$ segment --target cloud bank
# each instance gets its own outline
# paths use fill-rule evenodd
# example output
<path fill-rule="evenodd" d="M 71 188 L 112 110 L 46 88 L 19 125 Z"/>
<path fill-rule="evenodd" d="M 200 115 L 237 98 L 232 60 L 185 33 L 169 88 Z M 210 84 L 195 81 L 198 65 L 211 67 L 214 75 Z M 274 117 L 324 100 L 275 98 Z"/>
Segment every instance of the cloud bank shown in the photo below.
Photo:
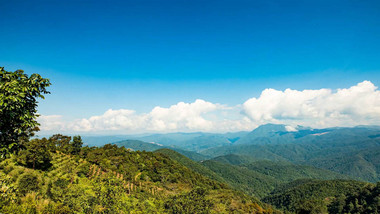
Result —
<path fill-rule="evenodd" d="M 243 105 L 243 111 L 248 115 L 251 120 L 261 124 L 270 122 L 273 123 L 297 124 L 315 127 L 348 126 L 367 124 L 379 124 L 380 120 L 380 92 L 375 85 L 368 81 L 365 81 L 346 89 L 339 89 L 335 92 L 330 89 L 310 90 L 306 90 L 300 91 L 288 89 L 284 91 L 280 91 L 273 89 L 267 89 L 262 92 L 259 98 L 252 98 L 247 100 Z"/>
<path fill-rule="evenodd" d="M 222 132 L 250 130 L 262 124 L 271 123 L 289 124 L 289 130 L 296 131 L 290 128 L 299 125 L 308 126 L 318 128 L 337 126 L 347 126 L 380 124 L 380 92 L 376 86 L 369 81 L 364 81 L 349 88 L 333 90 L 329 89 L 309 90 L 300 91 L 289 89 L 282 91 L 270 88 L 263 90 L 260 96 L 251 98 L 240 105 L 230 107 L 222 104 L 208 102 L 204 100 L 198 99 L 191 103 L 180 102 L 167 108 L 156 106 L 149 113 L 137 114 L 134 110 L 124 109 L 115 110 L 109 109 L 104 114 L 87 118 L 83 118 L 68 122 L 63 122 L 61 115 L 44 115 L 39 118 L 41 125 L 41 130 L 45 132 L 94 133 L 105 133 L 109 132 L 127 134 L 149 132 L 192 132 L 196 131 L 215 132 Z"/>

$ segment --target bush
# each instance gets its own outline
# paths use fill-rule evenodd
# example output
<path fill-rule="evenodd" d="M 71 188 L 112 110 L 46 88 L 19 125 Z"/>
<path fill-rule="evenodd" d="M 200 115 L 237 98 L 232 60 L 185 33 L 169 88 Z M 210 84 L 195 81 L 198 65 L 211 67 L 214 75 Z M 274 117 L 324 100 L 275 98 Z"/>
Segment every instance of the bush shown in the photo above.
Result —
<path fill-rule="evenodd" d="M 189 192 L 184 194 L 174 196 L 165 203 L 165 207 L 169 212 L 170 213 L 209 213 L 210 209 L 212 208 L 213 204 L 210 200 L 205 198 L 207 190 L 203 188 L 197 187 L 196 188 Z"/>
<path fill-rule="evenodd" d="M 20 193 L 25 195 L 26 193 L 39 190 L 40 183 L 40 179 L 39 178 L 35 173 L 28 171 L 18 177 L 17 184 L 18 188 Z"/>

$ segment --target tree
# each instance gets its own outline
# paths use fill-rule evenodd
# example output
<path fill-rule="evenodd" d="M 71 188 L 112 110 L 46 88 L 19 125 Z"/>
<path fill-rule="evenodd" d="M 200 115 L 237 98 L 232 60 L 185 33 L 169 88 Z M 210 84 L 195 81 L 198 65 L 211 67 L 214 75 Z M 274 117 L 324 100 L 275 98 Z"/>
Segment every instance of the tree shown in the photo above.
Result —
<path fill-rule="evenodd" d="M 76 155 L 80 153 L 81 149 L 81 148 L 83 144 L 81 137 L 82 136 L 77 135 L 79 136 L 74 136 L 73 138 L 73 142 L 70 144 L 72 145 L 71 154 Z"/>
<path fill-rule="evenodd" d="M 5 71 L 3 67 L 0 67 L 0 157 L 4 159 L 8 154 L 16 152 L 22 147 L 21 141 L 25 140 L 34 135 L 34 132 L 39 130 L 38 126 L 39 124 L 36 119 L 39 115 L 37 113 L 37 105 L 38 103 L 37 98 L 44 98 L 43 94 L 49 94 L 46 88 L 51 85 L 49 80 L 41 77 L 39 74 L 33 74 L 29 77 L 23 70 L 17 70 L 14 72 Z"/>
<path fill-rule="evenodd" d="M 70 149 L 70 144 L 71 138 L 70 136 L 66 136 L 61 134 L 55 134 L 49 138 L 49 140 L 54 146 L 55 144 L 55 148 L 60 151 L 65 153 L 69 153 Z"/>
<path fill-rule="evenodd" d="M 17 162 L 20 164 L 30 168 L 37 169 L 47 170 L 52 164 L 51 163 L 52 158 L 50 154 L 50 142 L 45 138 L 42 139 L 34 139 L 26 143 L 25 148 L 26 146 L 26 149 L 19 152 L 18 156 L 17 157 Z"/>

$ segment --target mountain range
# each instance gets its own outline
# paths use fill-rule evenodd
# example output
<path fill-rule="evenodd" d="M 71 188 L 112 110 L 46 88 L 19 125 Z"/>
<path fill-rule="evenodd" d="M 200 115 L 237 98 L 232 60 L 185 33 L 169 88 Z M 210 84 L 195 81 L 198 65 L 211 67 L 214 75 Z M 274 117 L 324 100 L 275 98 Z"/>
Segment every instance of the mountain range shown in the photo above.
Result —
<path fill-rule="evenodd" d="M 174 150 L 196 161 L 207 160 L 214 158 L 219 159 L 227 155 L 238 155 L 241 162 L 244 159 L 252 161 L 259 161 L 263 160 L 279 162 L 286 162 L 298 165 L 306 165 L 328 170 L 351 177 L 358 180 L 373 182 L 380 180 L 380 126 L 339 127 L 320 129 L 315 129 L 299 126 L 289 129 L 286 125 L 272 124 L 266 124 L 259 127 L 250 132 L 244 132 L 220 134 L 204 133 L 181 133 L 159 134 L 136 136 L 123 136 L 131 139 L 121 140 L 120 136 L 117 142 L 112 142 L 117 145 L 136 150 L 140 150 L 153 151 L 158 149 L 167 148 Z M 91 145 L 94 141 L 90 141 L 86 142 Z"/>

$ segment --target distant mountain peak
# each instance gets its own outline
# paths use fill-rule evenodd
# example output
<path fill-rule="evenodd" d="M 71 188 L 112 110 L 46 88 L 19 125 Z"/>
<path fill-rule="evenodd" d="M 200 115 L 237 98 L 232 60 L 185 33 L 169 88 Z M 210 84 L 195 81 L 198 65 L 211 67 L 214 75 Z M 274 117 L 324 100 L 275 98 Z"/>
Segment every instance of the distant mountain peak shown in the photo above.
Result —
<path fill-rule="evenodd" d="M 276 132 L 287 131 L 286 129 L 286 125 L 282 124 L 275 124 L 267 123 L 269 124 L 265 124 L 258 127 L 251 132 Z"/>

